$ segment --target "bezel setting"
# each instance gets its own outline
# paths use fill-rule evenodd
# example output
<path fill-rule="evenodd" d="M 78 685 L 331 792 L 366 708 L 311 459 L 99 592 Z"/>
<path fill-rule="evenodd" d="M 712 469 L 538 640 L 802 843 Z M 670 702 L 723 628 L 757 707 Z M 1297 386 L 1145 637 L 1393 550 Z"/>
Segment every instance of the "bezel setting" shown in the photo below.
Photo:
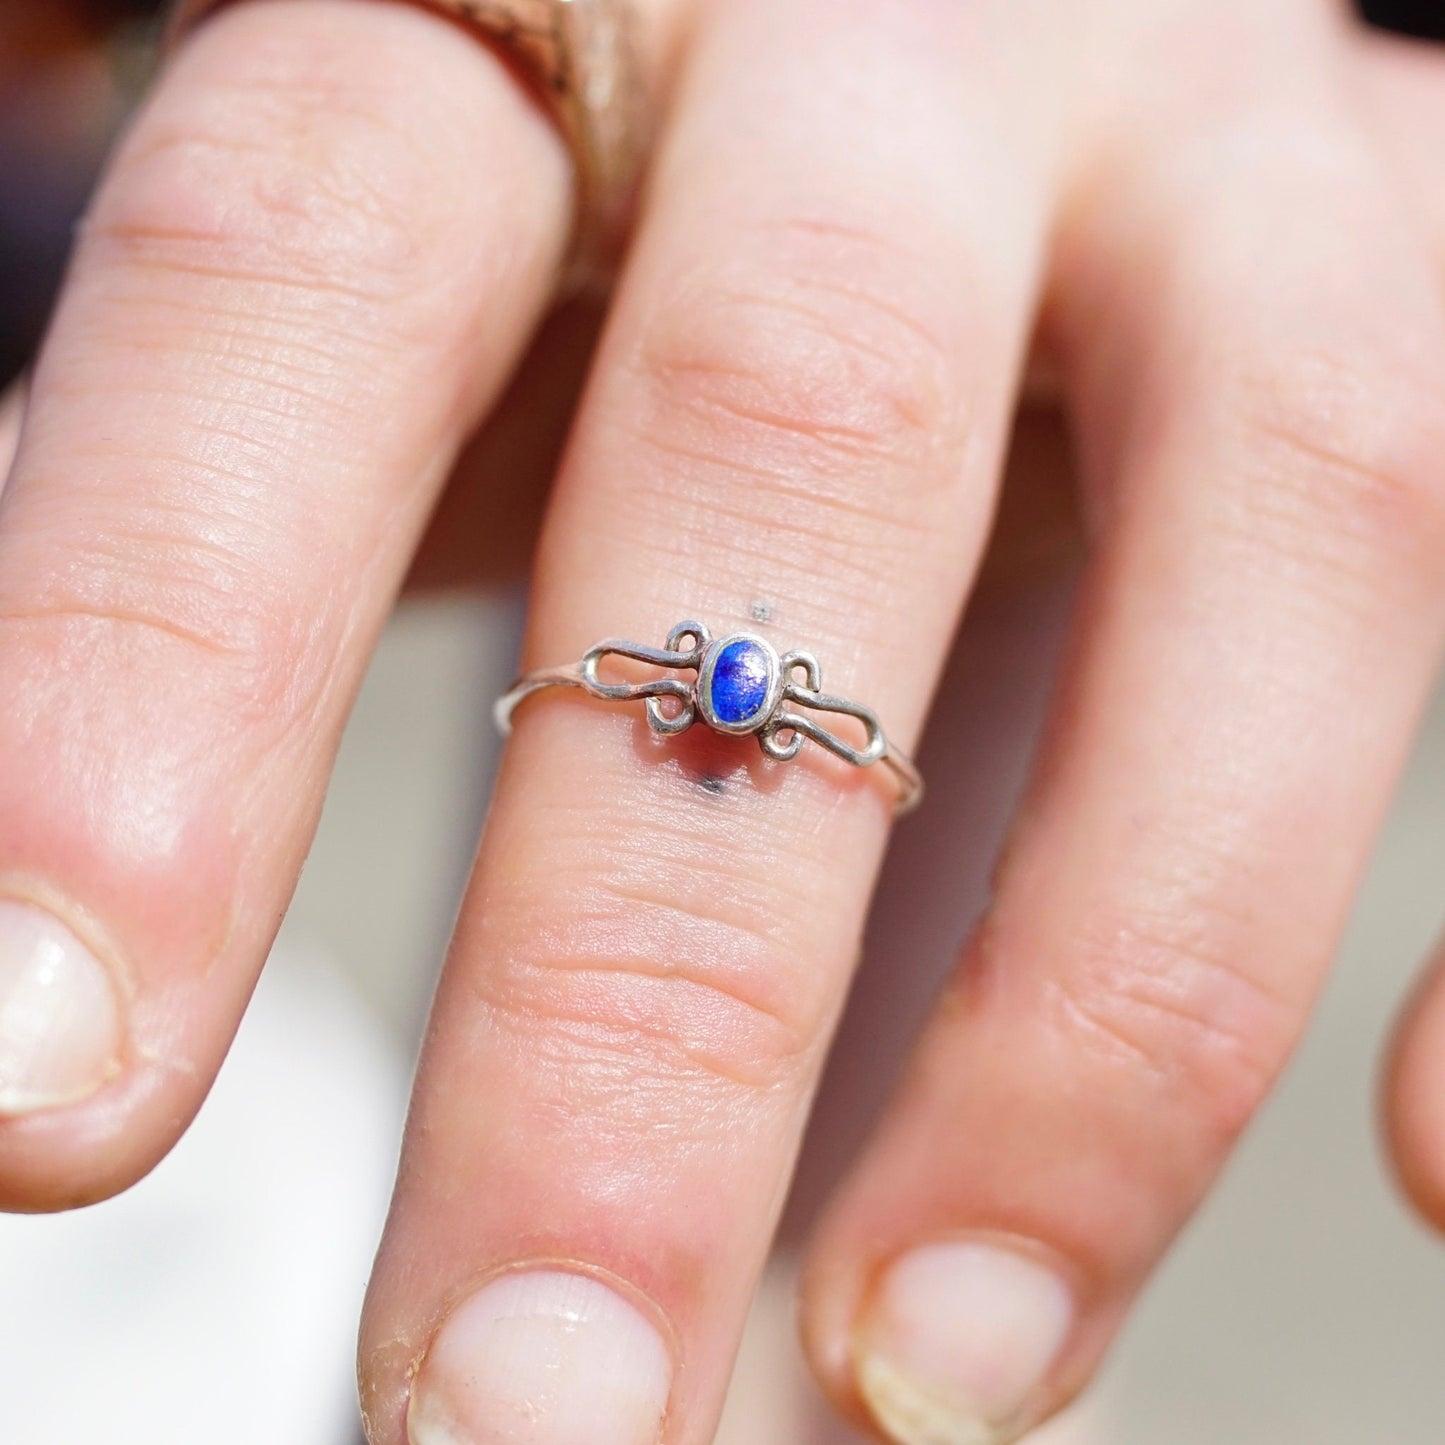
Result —
<path fill-rule="evenodd" d="M 783 673 L 781 659 L 775 648 L 764 638 L 749 632 L 734 632 L 711 642 L 705 650 L 698 675 L 696 692 L 698 709 L 703 721 L 712 729 L 727 734 L 741 736 L 760 732 L 775 713 L 781 700 Z M 743 719 L 732 721 L 721 718 L 716 710 L 713 692 L 717 665 L 726 652 L 740 645 L 748 646 L 764 658 L 767 671 L 767 685 L 764 698 L 757 708 Z"/>

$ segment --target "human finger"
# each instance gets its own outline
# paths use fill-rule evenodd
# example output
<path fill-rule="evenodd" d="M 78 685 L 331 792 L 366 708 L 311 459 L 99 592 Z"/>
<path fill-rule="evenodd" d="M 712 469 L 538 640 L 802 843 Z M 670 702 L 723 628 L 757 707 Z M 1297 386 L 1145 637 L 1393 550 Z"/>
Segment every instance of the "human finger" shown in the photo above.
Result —
<path fill-rule="evenodd" d="M 1076 426 L 1094 537 L 1071 653 L 1033 783 L 1000 866 L 994 899 L 883 1128 L 837 1203 L 816 1247 L 805 1314 L 812 1351 L 836 1392 L 906 1445 L 1012 1440 L 1064 1403 L 1087 1380 L 1145 1278 L 1201 1198 L 1301 1031 L 1412 734 L 1445 636 L 1445 313 L 1428 249 L 1339 80 L 1342 37 L 1309 6 L 1150 9 L 1127 57 L 1131 125 L 1110 126 L 1062 236 L 1052 324 Z"/>
<path fill-rule="evenodd" d="M 493 55 L 465 31 L 419 8 L 328 0 L 227 8 L 186 44 L 121 149 L 87 220 L 58 315 L 37 370 L 0 517 L 0 893 L 0 1199 L 13 1208 L 46 1208 L 86 1201 L 129 1184 L 169 1147 L 205 1096 L 296 880 L 352 693 L 457 446 L 501 383 L 547 297 L 568 229 L 568 162 L 556 133 Z"/>
<path fill-rule="evenodd" d="M 362 1326 L 361 1367 L 368 1428 L 376 1444 L 527 1439 L 537 1445 L 697 1445 L 710 1440 L 749 1297 L 763 1259 L 824 1047 L 850 970 L 893 803 L 886 777 L 852 773 L 815 747 L 785 766 L 764 760 L 753 738 L 655 737 L 638 718 L 559 695 L 520 713 L 426 1046 L 395 1201 Z M 527 650 L 532 665 L 578 657 L 604 632 L 657 645 L 684 616 L 818 651 L 827 688 L 874 704 L 905 746 L 917 727 L 985 534 L 1039 276 L 1062 125 L 1068 7 L 1044 6 L 1023 26 L 1016 5 L 848 0 L 734 0 L 705 8 L 645 217 L 543 534 Z M 1061 78 L 1042 107 L 1022 83 L 1041 69 Z"/>

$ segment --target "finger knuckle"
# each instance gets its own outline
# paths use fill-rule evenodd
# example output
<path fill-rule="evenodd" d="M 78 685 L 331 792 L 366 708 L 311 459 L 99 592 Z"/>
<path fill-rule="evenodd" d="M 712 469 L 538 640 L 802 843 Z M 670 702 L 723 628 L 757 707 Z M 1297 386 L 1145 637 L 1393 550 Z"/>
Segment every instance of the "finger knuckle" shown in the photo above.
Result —
<path fill-rule="evenodd" d="M 442 184 L 405 85 L 406 57 L 382 56 L 343 27 L 292 24 L 270 41 L 249 34 L 226 55 L 225 69 L 163 92 L 126 146 L 85 227 L 85 244 L 119 252 L 132 270 L 157 269 L 171 276 L 276 286 L 291 296 L 293 308 L 301 291 L 323 294 L 358 310 L 417 295 L 437 274 L 429 261 L 449 218 L 455 187 Z"/>
<path fill-rule="evenodd" d="M 484 1004 L 536 1049 L 553 1054 L 572 1078 L 591 1077 L 604 1089 L 689 1084 L 756 1093 L 796 1084 L 819 1049 L 826 1026 L 826 999 L 817 982 L 800 972 L 797 945 L 766 903 L 746 901 L 712 872 L 672 861 L 663 870 L 676 887 L 635 886 L 616 877 L 581 879 L 571 888 L 565 921 L 549 906 L 513 923 L 529 944 L 478 980 Z"/>
<path fill-rule="evenodd" d="M 1421 366 L 1393 361 L 1374 366 L 1326 352 L 1288 352 L 1247 358 L 1237 369 L 1236 395 L 1247 451 L 1255 460 L 1240 480 L 1244 514 L 1255 536 L 1292 554 L 1311 553 L 1337 583 L 1353 580 L 1373 593 L 1379 589 L 1382 566 L 1413 581 L 1438 577 L 1445 548 L 1445 364 Z"/>
<path fill-rule="evenodd" d="M 312 711 L 320 672 L 310 655 L 320 628 L 305 626 L 284 601 L 288 591 L 280 581 L 261 576 L 247 557 L 219 543 L 189 535 L 169 541 L 117 531 L 90 541 L 70 534 L 58 542 L 65 554 L 55 567 L 44 567 L 48 543 L 30 549 L 35 565 L 0 591 L 0 627 L 43 661 L 46 675 L 124 676 L 139 688 L 150 678 L 162 678 L 165 693 L 189 697 L 192 706 L 214 708 L 224 719 L 224 735 L 236 728 L 272 740 Z"/>
<path fill-rule="evenodd" d="M 961 429 L 967 402 L 957 350 L 943 336 L 907 252 L 876 233 L 794 218 L 746 234 L 729 257 L 692 263 L 663 286 L 638 361 L 649 398 L 647 431 L 663 444 L 691 445 L 738 469 L 785 467 L 821 477 L 858 474 L 860 469 L 910 476 L 920 488 L 939 480 L 938 443 Z"/>
<path fill-rule="evenodd" d="M 1048 979 L 1046 988 L 1056 1026 L 1176 1106 L 1223 1144 L 1236 1138 L 1264 1098 L 1292 1041 L 1296 1013 L 1197 918 L 1188 922 L 1134 917 L 1088 930 L 1076 940 L 1071 967 Z"/>

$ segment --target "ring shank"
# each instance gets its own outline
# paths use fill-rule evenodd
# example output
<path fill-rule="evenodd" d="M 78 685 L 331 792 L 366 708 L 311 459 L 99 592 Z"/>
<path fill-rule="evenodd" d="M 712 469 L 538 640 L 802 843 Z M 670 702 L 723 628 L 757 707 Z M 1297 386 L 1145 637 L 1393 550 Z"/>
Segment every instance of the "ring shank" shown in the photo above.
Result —
<path fill-rule="evenodd" d="M 899 798 L 895 806 L 895 812 L 900 815 L 912 811 L 922 801 L 924 785 L 921 773 L 910 757 L 896 750 L 890 740 L 880 762 L 891 771 L 899 790 Z"/>
<path fill-rule="evenodd" d="M 573 665 L 539 670 L 526 675 L 515 683 L 494 705 L 494 719 L 499 732 L 505 737 L 511 734 L 515 711 L 520 704 L 537 693 L 556 687 L 570 687 L 585 690 L 585 683 L 579 666 Z"/>

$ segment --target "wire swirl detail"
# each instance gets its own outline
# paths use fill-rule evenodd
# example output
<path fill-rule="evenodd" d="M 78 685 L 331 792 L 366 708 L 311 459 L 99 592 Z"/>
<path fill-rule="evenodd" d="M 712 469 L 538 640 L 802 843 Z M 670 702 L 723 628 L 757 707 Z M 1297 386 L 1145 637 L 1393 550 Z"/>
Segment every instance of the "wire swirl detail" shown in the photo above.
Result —
<path fill-rule="evenodd" d="M 811 652 L 796 650 L 780 655 L 764 638 L 740 631 L 715 640 L 706 625 L 689 619 L 672 628 L 662 649 L 620 639 L 601 640 L 576 665 L 539 670 L 520 679 L 497 704 L 497 723 L 504 733 L 510 731 L 512 715 L 521 701 L 541 690 L 561 686 L 577 688 L 604 702 L 643 702 L 650 729 L 665 737 L 677 736 L 701 721 L 720 731 L 756 737 L 765 756 L 782 763 L 795 759 L 808 739 L 857 769 L 885 765 L 899 785 L 899 812 L 915 806 L 922 795 L 922 781 L 913 763 L 893 747 L 876 712 L 860 703 L 822 691 L 821 664 Z M 615 658 L 657 669 L 657 675 L 638 681 L 605 679 L 603 665 Z M 826 715 L 851 718 L 860 725 L 865 739 L 860 747 L 820 721 Z"/>

